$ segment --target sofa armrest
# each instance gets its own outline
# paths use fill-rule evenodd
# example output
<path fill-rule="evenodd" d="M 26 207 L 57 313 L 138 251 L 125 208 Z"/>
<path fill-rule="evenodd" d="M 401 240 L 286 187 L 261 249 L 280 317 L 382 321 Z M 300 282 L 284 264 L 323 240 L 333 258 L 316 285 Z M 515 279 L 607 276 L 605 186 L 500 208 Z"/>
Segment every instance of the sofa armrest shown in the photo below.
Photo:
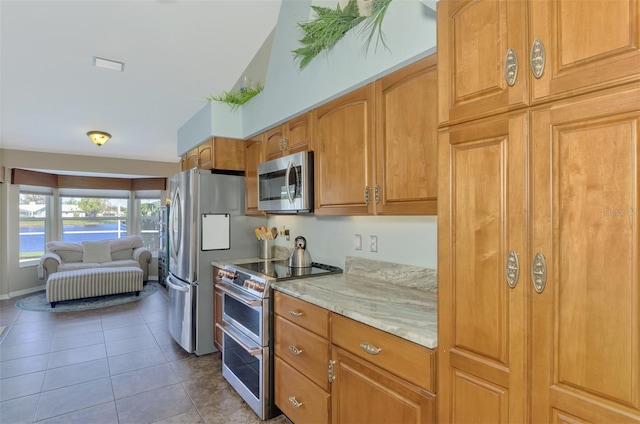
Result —
<path fill-rule="evenodd" d="M 38 279 L 44 279 L 53 273 L 58 272 L 58 267 L 62 264 L 62 260 L 60 256 L 55 253 L 50 252 L 43 255 L 40 259 L 38 267 Z"/>
<path fill-rule="evenodd" d="M 137 261 L 143 271 L 143 281 L 148 281 L 148 266 L 151 261 L 152 257 L 151 251 L 144 247 L 140 247 L 133 250 L 133 259 Z"/>

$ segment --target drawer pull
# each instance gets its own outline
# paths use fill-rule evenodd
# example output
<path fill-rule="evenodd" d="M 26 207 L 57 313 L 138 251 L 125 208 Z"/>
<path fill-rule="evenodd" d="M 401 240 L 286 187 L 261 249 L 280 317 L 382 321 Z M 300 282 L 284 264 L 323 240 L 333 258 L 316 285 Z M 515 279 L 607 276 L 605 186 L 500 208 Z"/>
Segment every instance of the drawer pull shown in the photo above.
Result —
<path fill-rule="evenodd" d="M 291 352 L 295 355 L 301 355 L 299 354 L 303 353 L 303 350 L 299 349 L 295 346 L 293 345 L 291 345 L 288 347 Z"/>
<path fill-rule="evenodd" d="M 294 317 L 298 317 L 302 316 L 303 313 L 292 309 L 290 309 L 289 312 L 290 315 Z"/>
<path fill-rule="evenodd" d="M 299 408 L 304 404 L 301 402 L 297 401 L 295 397 L 289 397 L 289 401 L 295 408 Z"/>
<path fill-rule="evenodd" d="M 360 346 L 365 352 L 369 354 L 376 355 L 380 353 L 382 348 L 378 348 L 370 343 L 362 342 L 361 341 Z"/>

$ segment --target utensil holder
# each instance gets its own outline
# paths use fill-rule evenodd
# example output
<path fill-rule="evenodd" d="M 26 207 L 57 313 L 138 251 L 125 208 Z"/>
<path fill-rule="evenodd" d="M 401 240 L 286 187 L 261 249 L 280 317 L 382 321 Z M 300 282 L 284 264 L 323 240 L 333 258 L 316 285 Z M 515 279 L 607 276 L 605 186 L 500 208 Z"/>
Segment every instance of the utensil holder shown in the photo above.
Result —
<path fill-rule="evenodd" d="M 274 258 L 274 254 L 275 250 L 274 240 L 259 240 L 258 243 L 259 243 L 258 258 L 263 259 L 270 259 Z"/>

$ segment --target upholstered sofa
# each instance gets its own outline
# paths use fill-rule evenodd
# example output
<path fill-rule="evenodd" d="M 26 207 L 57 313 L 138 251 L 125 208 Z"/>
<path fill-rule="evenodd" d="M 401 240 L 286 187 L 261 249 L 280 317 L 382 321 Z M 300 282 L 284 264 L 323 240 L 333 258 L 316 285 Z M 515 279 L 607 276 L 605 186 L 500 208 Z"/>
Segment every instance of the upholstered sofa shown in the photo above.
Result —
<path fill-rule="evenodd" d="M 106 240 L 99 242 L 72 243 L 56 241 L 46 243 L 47 251 L 42 257 L 38 267 L 38 275 L 40 279 L 44 279 L 57 272 L 79 270 L 83 269 L 137 267 L 143 270 L 143 282 L 148 280 L 148 268 L 152 255 L 150 251 L 143 247 L 143 240 L 141 236 L 133 235 L 122 238 Z"/>

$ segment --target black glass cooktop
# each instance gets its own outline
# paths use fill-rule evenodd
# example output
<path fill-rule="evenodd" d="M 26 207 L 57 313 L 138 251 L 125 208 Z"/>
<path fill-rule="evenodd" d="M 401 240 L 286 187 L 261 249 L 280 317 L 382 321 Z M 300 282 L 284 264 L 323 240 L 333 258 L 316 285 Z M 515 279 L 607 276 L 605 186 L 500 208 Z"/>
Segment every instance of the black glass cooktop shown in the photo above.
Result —
<path fill-rule="evenodd" d="M 341 268 L 337 267 L 313 262 L 311 267 L 297 268 L 292 268 L 288 266 L 288 260 L 266 260 L 257 262 L 240 264 L 232 266 L 235 268 L 253 273 L 260 273 L 270 277 L 274 278 L 278 281 L 295 278 L 308 277 L 332 274 L 340 273 L 344 272 Z"/>

